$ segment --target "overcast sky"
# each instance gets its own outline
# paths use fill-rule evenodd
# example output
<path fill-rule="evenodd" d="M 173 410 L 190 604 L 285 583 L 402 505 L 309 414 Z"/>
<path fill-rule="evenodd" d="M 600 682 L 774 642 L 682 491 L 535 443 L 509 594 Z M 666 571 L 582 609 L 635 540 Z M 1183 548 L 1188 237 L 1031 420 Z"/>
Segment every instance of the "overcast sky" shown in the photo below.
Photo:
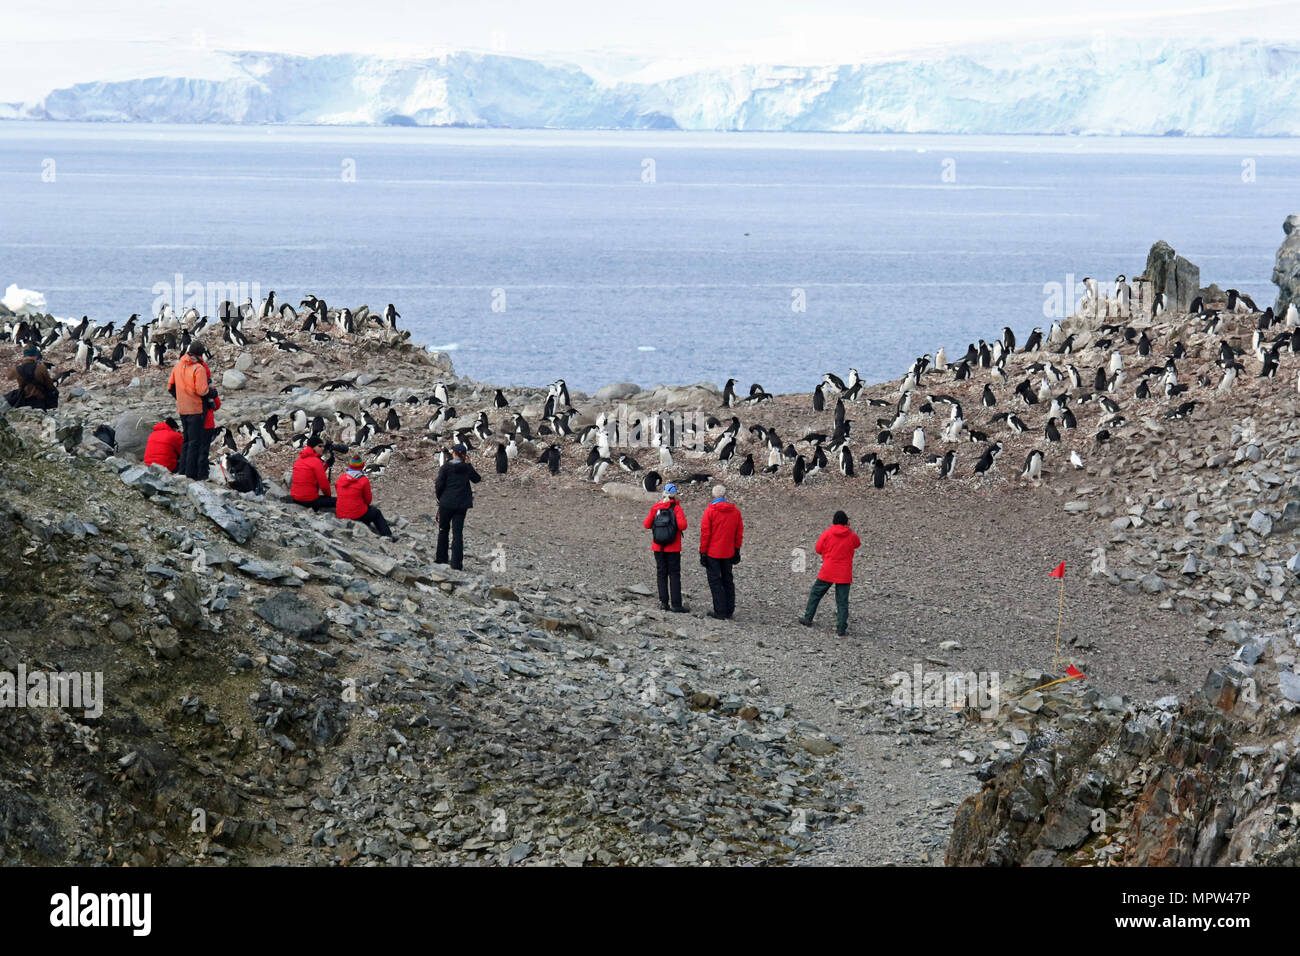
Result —
<path fill-rule="evenodd" d="M 456 0 L 419 4 L 406 0 L 134 0 L 120 5 L 89 0 L 17 0 L 0 4 L 0 101 L 31 99 L 72 82 L 154 75 L 207 75 L 217 71 L 211 51 L 243 49 L 295 53 L 354 52 L 396 56 L 425 56 L 460 48 L 532 56 L 564 56 L 614 76 L 626 72 L 616 60 L 632 57 L 672 64 L 664 69 L 742 62 L 803 64 L 847 62 L 930 47 L 1011 38 L 1155 34 L 1234 39 L 1250 37 L 1289 41 L 1300 39 L 1300 0 L 1249 2 L 1222 0 L 1098 0 L 1068 7 L 1035 0 L 889 0 L 601 0 Z"/>

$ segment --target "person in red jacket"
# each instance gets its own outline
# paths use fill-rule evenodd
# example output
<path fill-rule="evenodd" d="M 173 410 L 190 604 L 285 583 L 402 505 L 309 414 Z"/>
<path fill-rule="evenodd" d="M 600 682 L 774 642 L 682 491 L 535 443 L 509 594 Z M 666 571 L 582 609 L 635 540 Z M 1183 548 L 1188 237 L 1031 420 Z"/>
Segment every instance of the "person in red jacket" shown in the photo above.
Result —
<path fill-rule="evenodd" d="M 294 502 L 317 511 L 336 508 L 336 499 L 330 495 L 330 487 L 326 466 L 320 456 L 319 449 L 324 443 L 320 435 L 313 435 L 306 442 L 293 466 L 290 493 L 291 497 Z"/>
<path fill-rule="evenodd" d="M 847 514 L 842 510 L 835 513 L 832 525 L 822 533 L 815 544 L 815 551 L 823 557 L 821 568 L 811 590 L 804 615 L 800 619 L 800 623 L 811 627 L 819 602 L 834 583 L 836 593 L 837 617 L 837 635 L 844 636 L 847 630 L 850 588 L 853 577 L 853 561 L 856 549 L 862 544 L 859 538 L 850 528 Z"/>
<path fill-rule="evenodd" d="M 682 533 L 687 527 L 687 519 L 677 496 L 677 488 L 673 482 L 665 486 L 662 499 L 653 506 L 642 524 L 644 528 L 652 530 L 652 550 L 655 559 L 659 599 L 663 609 L 678 613 L 686 612 L 690 609 L 682 604 L 680 566 Z M 655 524 L 656 515 L 666 510 L 671 520 L 665 519 L 666 530 L 661 531 Z M 670 530 L 673 534 L 672 540 L 662 544 L 659 537 L 666 537 Z"/>
<path fill-rule="evenodd" d="M 336 516 L 343 519 L 358 520 L 368 525 L 376 534 L 386 537 L 392 537 L 392 532 L 382 513 L 372 505 L 372 493 L 369 479 L 364 475 L 364 461 L 359 458 L 351 458 L 348 463 L 348 467 L 336 482 Z"/>
<path fill-rule="evenodd" d="M 171 472 L 176 472 L 179 463 L 183 437 L 176 419 L 170 417 L 155 425 L 146 443 L 143 462 L 146 466 L 156 464 L 161 465 Z"/>
<path fill-rule="evenodd" d="M 740 562 L 740 550 L 743 538 L 743 521 L 739 509 L 726 499 L 726 488 L 720 484 L 713 487 L 713 499 L 702 515 L 700 535 L 700 563 L 706 570 L 713 602 L 713 611 L 706 616 L 720 620 L 732 619 L 735 608 L 735 593 L 732 565 Z"/>

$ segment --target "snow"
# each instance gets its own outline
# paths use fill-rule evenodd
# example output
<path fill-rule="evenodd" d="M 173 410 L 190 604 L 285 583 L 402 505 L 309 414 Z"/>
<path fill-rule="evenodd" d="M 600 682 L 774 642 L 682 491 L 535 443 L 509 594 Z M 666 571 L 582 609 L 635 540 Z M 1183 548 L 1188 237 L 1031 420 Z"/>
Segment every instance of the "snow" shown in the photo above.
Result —
<path fill-rule="evenodd" d="M 993 45 L 833 66 L 746 65 L 677 70 L 638 64 L 630 69 L 592 69 L 594 76 L 569 63 L 481 53 L 451 53 L 430 59 L 390 59 L 359 55 L 299 56 L 256 52 L 210 53 L 201 76 L 181 75 L 76 84 L 28 104 L 0 104 L 0 118 L 192 123 L 258 123 L 515 127 L 1016 134 L 1178 135 L 1252 137 L 1300 135 L 1300 46 L 1253 41 L 1201 42 L 1186 40 L 1114 39 L 1101 48 L 1084 40 Z"/>

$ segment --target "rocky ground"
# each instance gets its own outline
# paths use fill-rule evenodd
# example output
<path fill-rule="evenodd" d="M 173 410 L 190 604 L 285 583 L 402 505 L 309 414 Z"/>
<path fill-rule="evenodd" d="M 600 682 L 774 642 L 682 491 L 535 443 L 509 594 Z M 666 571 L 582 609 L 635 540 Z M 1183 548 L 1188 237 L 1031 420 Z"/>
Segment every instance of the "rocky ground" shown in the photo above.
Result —
<path fill-rule="evenodd" d="M 613 443 L 644 467 L 591 482 L 583 465 L 592 441 L 539 435 L 500 476 L 491 459 L 517 411 L 539 432 L 545 390 L 504 388 L 509 408 L 494 407 L 495 385 L 457 378 L 449 362 L 384 329 L 314 341 L 275 319 L 247 322 L 248 345 L 205 334 L 225 399 L 218 423 L 278 421 L 278 440 L 253 458 L 273 488 L 261 499 L 135 465 L 145 431 L 168 410 L 165 368 L 76 371 L 55 414 L 12 410 L 3 425 L 6 539 L 0 665 L 104 671 L 110 704 L 98 721 L 55 710 L 1 711 L 5 858 L 22 862 L 559 863 L 1124 863 L 1286 859 L 1294 741 L 1297 527 L 1300 523 L 1300 358 L 1284 346 L 1269 378 L 1252 342 L 1259 316 L 1230 311 L 1212 286 L 1204 297 L 1219 326 L 1185 313 L 1068 320 L 1038 349 L 1010 354 L 1002 381 L 978 364 L 924 370 L 900 419 L 905 380 L 870 386 L 846 405 L 857 476 L 830 468 L 795 485 L 787 458 L 775 475 L 740 476 L 740 460 L 768 458 L 750 426 L 774 428 L 806 458 L 835 421 L 802 394 L 724 409 L 716 385 L 572 394 L 574 429 L 627 409 L 703 418 L 710 448 L 734 413 L 742 425 L 735 459 L 677 449 L 665 479 L 712 476 L 685 487 L 687 616 L 659 611 L 644 516 L 655 496 L 639 486 L 658 449 Z M 326 417 L 329 438 L 356 439 L 335 414 L 385 409 L 391 400 L 402 422 L 360 444 L 393 452 L 373 479 L 377 503 L 395 523 L 395 540 L 282 503 L 295 412 Z M 436 452 L 483 411 L 494 433 L 473 454 L 481 473 L 463 574 L 432 564 Z M 710 482 L 724 481 L 747 522 L 736 620 L 711 622 L 703 573 L 690 558 Z M 810 545 L 840 507 L 862 537 L 848 637 L 835 637 L 828 597 L 812 630 L 794 624 L 816 572 Z M 995 712 L 897 705 L 895 674 L 997 672 L 1003 689 Z M 437 383 L 448 386 L 454 420 L 427 428 Z M 1067 562 L 1060 661 L 1056 660 L 1058 585 L 1046 572 Z M 1052 440 L 1047 425 L 1053 396 L 1076 418 Z M 1230 758 L 1250 767 L 1259 787 L 1216 773 Z M 899 467 L 880 489 L 872 483 L 870 454 Z M 1218 357 L 1225 341 L 1242 369 L 1226 387 Z M 990 473 L 972 473 L 989 441 L 1005 447 Z M 558 476 L 535 461 L 549 441 L 562 448 Z M 1174 353 L 1181 394 L 1166 396 L 1165 358 Z M 48 349 L 57 370 L 69 367 L 75 342 Z M 1069 664 L 1087 677 L 1038 692 Z M 1044 453 L 1041 478 L 1020 476 L 1033 448 Z M 115 450 L 90 435 L 101 422 L 115 425 Z M 303 351 L 277 350 L 264 332 L 283 333 Z M 1023 380 L 1044 397 L 1030 405 L 1014 391 Z M 952 450 L 957 467 L 944 479 L 935 460 Z M 955 402 L 966 425 L 944 435 Z M 1265 350 L 1289 328 L 1263 332 Z M 925 450 L 906 450 L 920 427 Z"/>

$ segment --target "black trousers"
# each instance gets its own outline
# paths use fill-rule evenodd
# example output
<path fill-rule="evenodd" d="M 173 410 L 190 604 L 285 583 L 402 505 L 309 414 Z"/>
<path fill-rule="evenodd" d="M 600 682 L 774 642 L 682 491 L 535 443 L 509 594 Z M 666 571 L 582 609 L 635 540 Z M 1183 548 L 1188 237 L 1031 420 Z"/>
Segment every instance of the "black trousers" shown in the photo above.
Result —
<path fill-rule="evenodd" d="M 192 479 L 207 480 L 209 467 L 208 458 L 211 441 L 211 433 L 204 426 L 205 414 L 181 415 L 183 440 L 178 467 L 180 473 Z"/>
<path fill-rule="evenodd" d="M 296 499 L 289 499 L 298 505 L 316 511 L 325 511 L 334 512 L 336 508 L 336 498 L 332 496 L 322 495 L 311 501 L 299 501 Z"/>
<path fill-rule="evenodd" d="M 706 558 L 706 571 L 713 603 L 713 611 L 716 616 L 729 618 L 735 613 L 735 592 L 732 563 L 730 558 L 721 559 L 710 557 Z"/>
<path fill-rule="evenodd" d="M 391 529 L 381 511 L 373 506 L 369 506 L 365 514 L 357 519 L 368 526 L 372 531 L 378 535 L 386 537 L 392 537 Z"/>
<path fill-rule="evenodd" d="M 438 513 L 439 525 L 435 563 L 449 564 L 449 535 L 450 537 L 450 567 L 459 570 L 463 568 L 463 530 L 467 509 L 460 508 L 452 509 L 440 508 Z"/>
<path fill-rule="evenodd" d="M 669 604 L 671 595 L 671 607 L 677 608 L 682 606 L 681 587 L 681 552 L 654 551 L 659 599 L 662 604 Z"/>

